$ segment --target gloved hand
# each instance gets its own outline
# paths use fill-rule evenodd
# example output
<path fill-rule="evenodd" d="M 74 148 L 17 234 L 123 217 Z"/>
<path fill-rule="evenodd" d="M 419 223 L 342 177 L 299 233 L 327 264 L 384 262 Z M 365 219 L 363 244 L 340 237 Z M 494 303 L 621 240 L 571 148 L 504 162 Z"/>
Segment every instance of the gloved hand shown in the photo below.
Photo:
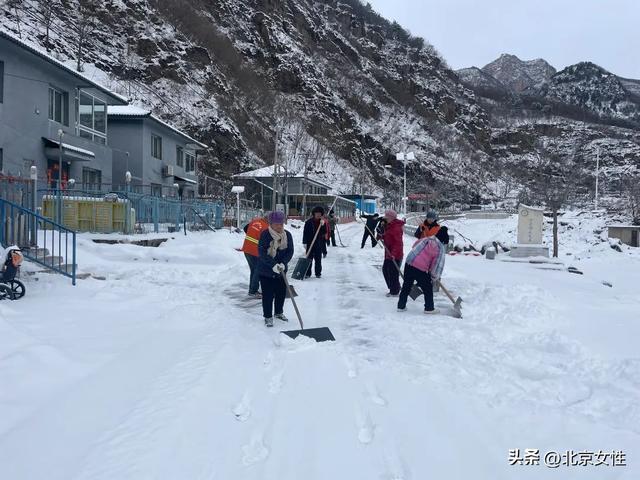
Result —
<path fill-rule="evenodd" d="M 326 225 L 324 224 L 326 223 L 324 219 L 321 219 L 320 222 L 320 226 Z"/>
<path fill-rule="evenodd" d="M 305 244 L 303 244 L 303 249 L 306 253 L 307 247 L 307 245 Z"/>
<path fill-rule="evenodd" d="M 279 274 L 285 271 L 285 265 L 281 263 L 277 263 L 279 264 L 274 265 L 273 269 L 274 273 Z"/>
<path fill-rule="evenodd" d="M 441 278 L 436 275 L 432 274 L 431 275 L 431 279 L 433 284 L 437 284 Z"/>

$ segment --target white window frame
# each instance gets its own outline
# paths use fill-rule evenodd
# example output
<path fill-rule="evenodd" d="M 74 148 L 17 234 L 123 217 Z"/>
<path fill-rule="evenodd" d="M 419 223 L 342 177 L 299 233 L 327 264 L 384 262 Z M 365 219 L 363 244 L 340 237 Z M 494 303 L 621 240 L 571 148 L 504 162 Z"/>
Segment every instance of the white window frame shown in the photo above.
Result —
<path fill-rule="evenodd" d="M 78 89 L 76 95 L 76 111 L 77 115 L 76 126 L 76 134 L 81 137 L 88 139 L 98 144 L 107 145 L 108 117 L 107 109 L 108 109 L 107 103 L 94 95 L 80 89 Z M 81 115 L 80 111 L 81 99 L 81 95 L 84 95 L 92 99 L 92 128 L 81 124 Z M 102 132 L 95 130 L 95 107 L 96 103 L 104 105 L 104 110 L 105 132 Z M 90 138 L 82 136 L 81 132 L 90 135 Z"/>
<path fill-rule="evenodd" d="M 190 172 L 195 172 L 195 162 L 196 158 L 195 153 L 193 153 L 189 151 L 184 151 L 185 163 L 185 172 L 192 173 Z"/>
<path fill-rule="evenodd" d="M 179 167 L 185 168 L 185 151 L 183 147 L 177 144 L 176 149 L 176 165 Z"/>
<path fill-rule="evenodd" d="M 68 102 L 68 93 L 62 90 L 51 85 L 49 85 L 48 90 L 48 116 L 49 120 L 67 126 L 69 123 L 69 119 L 64 116 L 68 111 L 68 105 L 65 109 L 65 102 Z M 60 113 L 60 120 L 56 120 L 56 94 L 61 96 L 60 105 L 61 110 Z"/>
<path fill-rule="evenodd" d="M 161 160 L 163 159 L 163 140 L 161 135 L 151 134 L 151 156 L 156 159 Z M 156 144 L 157 139 L 157 145 L 159 148 L 159 152 L 157 151 Z"/>

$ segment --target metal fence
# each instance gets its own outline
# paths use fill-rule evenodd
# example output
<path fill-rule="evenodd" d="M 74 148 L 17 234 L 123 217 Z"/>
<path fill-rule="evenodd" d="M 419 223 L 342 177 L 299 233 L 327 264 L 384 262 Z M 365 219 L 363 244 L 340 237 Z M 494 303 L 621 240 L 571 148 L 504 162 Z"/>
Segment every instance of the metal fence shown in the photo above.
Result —
<path fill-rule="evenodd" d="M 236 225 L 237 209 L 235 205 L 217 202 L 188 199 L 170 198 L 133 192 L 119 191 L 108 193 L 78 190 L 63 190 L 61 197 L 58 190 L 44 189 L 38 191 L 38 198 L 43 199 L 61 199 L 64 205 L 66 200 L 75 199 L 89 199 L 102 200 L 106 197 L 112 201 L 127 202 L 129 208 L 133 210 L 136 215 L 132 225 L 125 225 L 124 231 L 132 233 L 171 232 L 186 228 L 188 230 L 217 229 Z M 240 225 L 246 223 L 252 218 L 258 215 L 259 211 L 245 204 L 240 207 Z"/>
<path fill-rule="evenodd" d="M 71 278 L 74 286 L 76 282 L 77 257 L 76 252 L 76 232 L 52 220 L 42 216 L 13 202 L 0 198 L 0 244 L 4 247 L 15 245 L 21 249 L 25 258 L 50 270 Z"/>

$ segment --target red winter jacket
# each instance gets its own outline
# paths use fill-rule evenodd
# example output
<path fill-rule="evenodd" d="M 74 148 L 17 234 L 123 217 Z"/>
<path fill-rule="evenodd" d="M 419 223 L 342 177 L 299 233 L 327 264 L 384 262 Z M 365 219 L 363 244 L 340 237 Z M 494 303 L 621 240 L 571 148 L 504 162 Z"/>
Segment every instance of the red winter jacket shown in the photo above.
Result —
<path fill-rule="evenodd" d="M 403 256 L 403 238 L 405 221 L 395 219 L 387 224 L 383 235 L 380 236 L 386 247 L 385 252 L 385 259 L 397 260 L 402 260 Z"/>

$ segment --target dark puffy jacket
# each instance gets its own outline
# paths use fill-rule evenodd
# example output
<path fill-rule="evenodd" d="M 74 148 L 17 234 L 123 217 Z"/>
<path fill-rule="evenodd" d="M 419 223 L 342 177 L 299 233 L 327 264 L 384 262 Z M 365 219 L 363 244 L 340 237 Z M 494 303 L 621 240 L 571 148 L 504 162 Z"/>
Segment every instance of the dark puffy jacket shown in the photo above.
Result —
<path fill-rule="evenodd" d="M 401 260 L 403 257 L 403 249 L 404 221 L 397 219 L 395 219 L 387 224 L 384 234 L 380 236 L 385 246 L 385 259 L 396 260 Z"/>
<path fill-rule="evenodd" d="M 366 226 L 372 231 L 370 232 L 375 232 L 378 222 L 383 218 L 378 216 L 372 215 L 363 214 L 359 216 L 366 219 Z"/>
<path fill-rule="evenodd" d="M 273 271 L 274 264 L 283 263 L 285 266 L 285 273 L 288 269 L 288 264 L 292 259 L 294 252 L 294 248 L 293 239 L 290 233 L 286 230 L 287 242 L 287 249 L 277 251 L 275 258 L 268 255 L 268 250 L 272 240 L 269 230 L 267 229 L 261 234 L 258 247 L 259 254 L 258 263 L 258 275 L 262 277 L 275 278 L 280 275 Z"/>
<path fill-rule="evenodd" d="M 315 235 L 317 228 L 317 224 L 314 218 L 311 218 L 306 221 L 304 225 L 303 236 L 303 244 L 306 245 L 308 250 L 311 246 L 311 243 Z M 313 246 L 309 252 L 311 253 L 317 251 L 323 252 L 323 244 L 326 249 L 326 243 L 325 239 L 327 231 L 326 228 L 326 224 L 321 227 Z"/>

